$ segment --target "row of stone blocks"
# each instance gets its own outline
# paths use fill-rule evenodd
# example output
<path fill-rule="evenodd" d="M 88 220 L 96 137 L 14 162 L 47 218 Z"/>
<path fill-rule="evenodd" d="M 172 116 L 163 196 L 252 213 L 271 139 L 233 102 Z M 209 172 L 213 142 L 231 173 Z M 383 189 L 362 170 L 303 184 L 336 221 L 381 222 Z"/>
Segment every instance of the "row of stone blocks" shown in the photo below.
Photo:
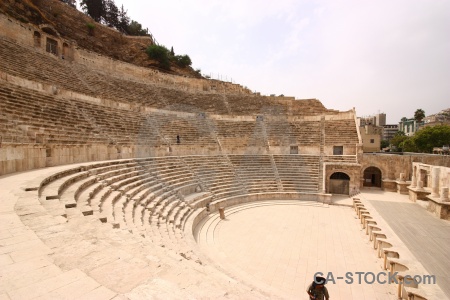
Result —
<path fill-rule="evenodd" d="M 359 219 L 360 219 L 362 228 L 365 229 L 365 233 L 369 236 L 369 240 L 373 242 L 373 248 L 376 250 L 378 258 L 382 259 L 382 266 L 383 270 L 388 270 L 392 279 L 394 276 L 397 281 L 397 298 L 400 299 L 416 300 L 431 299 L 427 292 L 416 282 L 411 278 L 408 277 L 411 271 L 415 271 L 414 262 L 404 260 L 400 258 L 401 249 L 395 247 L 383 231 L 381 227 L 374 218 L 366 207 L 359 198 L 353 197 L 353 207 Z"/>

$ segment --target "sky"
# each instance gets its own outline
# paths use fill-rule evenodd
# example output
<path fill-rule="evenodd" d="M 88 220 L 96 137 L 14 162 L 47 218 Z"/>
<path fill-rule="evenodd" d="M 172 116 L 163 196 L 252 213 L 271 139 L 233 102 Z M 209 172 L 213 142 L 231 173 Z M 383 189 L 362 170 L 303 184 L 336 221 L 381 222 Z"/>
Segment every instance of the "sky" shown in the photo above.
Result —
<path fill-rule="evenodd" d="M 328 108 L 346 111 L 355 107 L 358 116 L 366 116 L 386 112 L 388 125 L 398 123 L 402 117 L 413 117 L 415 109 L 421 108 L 428 115 L 450 107 L 450 0 L 261 0 L 257 1 L 241 0 L 169 0 L 153 1 L 131 0 L 115 0 L 117 7 L 123 5 L 132 19 L 137 21 L 150 31 L 158 43 L 173 48 L 176 54 L 188 54 L 192 60 L 194 68 L 211 77 L 238 83 L 264 95 L 281 94 L 299 99 L 317 98 Z"/>

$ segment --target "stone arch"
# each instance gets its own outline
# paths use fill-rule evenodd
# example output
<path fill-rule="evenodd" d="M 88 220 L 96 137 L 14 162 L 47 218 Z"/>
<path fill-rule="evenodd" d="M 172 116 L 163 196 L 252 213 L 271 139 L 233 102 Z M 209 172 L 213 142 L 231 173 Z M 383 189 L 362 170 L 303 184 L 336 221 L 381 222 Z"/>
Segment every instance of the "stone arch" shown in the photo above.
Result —
<path fill-rule="evenodd" d="M 41 36 L 40 32 L 36 31 L 34 31 L 33 35 L 34 45 L 35 47 L 40 48 L 41 46 Z"/>
<path fill-rule="evenodd" d="M 381 188 L 382 184 L 382 171 L 378 168 L 374 166 L 371 166 L 364 169 L 363 176 L 363 186 L 366 187 L 377 187 Z"/>
<path fill-rule="evenodd" d="M 342 194 L 349 195 L 350 177 L 349 175 L 343 172 L 335 172 L 330 176 L 329 181 L 329 187 L 328 189 L 329 193 L 336 194 Z"/>
<path fill-rule="evenodd" d="M 56 29 L 52 26 L 47 24 L 44 24 L 39 26 L 42 31 L 47 34 L 57 38 L 60 38 L 60 35 Z"/>

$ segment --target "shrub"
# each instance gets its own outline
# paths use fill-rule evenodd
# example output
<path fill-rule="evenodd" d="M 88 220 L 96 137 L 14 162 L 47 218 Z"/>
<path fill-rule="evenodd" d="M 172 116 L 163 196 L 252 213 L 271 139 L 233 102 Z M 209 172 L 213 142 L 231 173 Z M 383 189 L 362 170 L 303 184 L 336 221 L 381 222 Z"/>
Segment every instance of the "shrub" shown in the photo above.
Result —
<path fill-rule="evenodd" d="M 161 68 L 169 70 L 170 68 L 169 51 L 166 47 L 159 45 L 150 45 L 146 50 L 146 52 L 149 57 L 150 58 L 158 61 Z"/>
<path fill-rule="evenodd" d="M 183 68 L 191 65 L 193 63 L 188 55 L 177 55 L 173 57 L 178 66 L 183 67 Z"/>
<path fill-rule="evenodd" d="M 92 23 L 87 23 L 86 25 L 88 29 L 89 35 L 93 35 L 94 29 L 95 29 L 95 25 Z"/>

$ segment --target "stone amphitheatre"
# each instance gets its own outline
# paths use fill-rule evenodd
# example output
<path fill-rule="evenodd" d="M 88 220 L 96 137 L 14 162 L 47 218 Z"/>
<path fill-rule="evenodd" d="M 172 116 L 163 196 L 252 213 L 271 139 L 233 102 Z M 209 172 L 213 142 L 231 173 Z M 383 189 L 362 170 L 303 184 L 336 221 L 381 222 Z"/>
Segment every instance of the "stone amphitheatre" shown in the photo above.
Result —
<path fill-rule="evenodd" d="M 62 34 L 51 24 L 32 25 L 2 13 L 0 21 L 0 299 L 307 299 L 306 289 L 316 272 L 332 273 L 336 280 L 327 284 L 331 299 L 450 299 L 450 263 L 450 203 L 448 197 L 450 181 L 450 158 L 442 155 L 406 154 L 402 155 L 364 154 L 354 109 L 341 111 L 325 108 L 319 100 L 260 96 L 237 84 L 165 73 L 126 62 L 84 48 Z M 393 274 L 391 283 L 367 282 L 348 284 L 336 277 L 356 272 Z M 438 284 L 406 280 L 406 275 L 422 277 L 434 275 Z"/>

